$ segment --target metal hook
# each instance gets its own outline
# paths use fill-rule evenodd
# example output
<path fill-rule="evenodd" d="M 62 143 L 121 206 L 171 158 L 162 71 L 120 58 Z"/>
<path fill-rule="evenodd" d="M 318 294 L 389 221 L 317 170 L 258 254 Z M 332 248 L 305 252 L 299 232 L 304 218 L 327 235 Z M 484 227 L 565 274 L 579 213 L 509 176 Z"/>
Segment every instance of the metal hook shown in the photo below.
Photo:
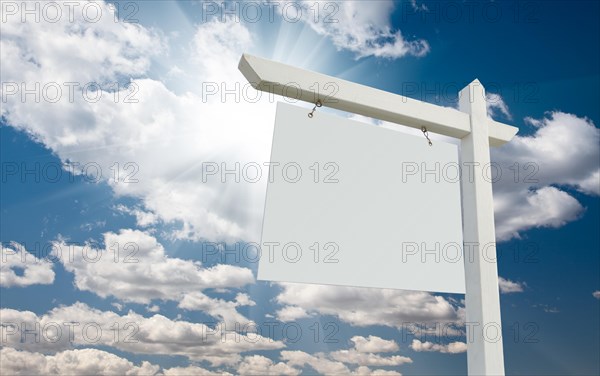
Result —
<path fill-rule="evenodd" d="M 427 128 L 424 125 L 421 129 L 421 130 L 426 138 L 428 142 L 429 146 L 431 146 L 433 145 L 432 142 L 429 137 L 428 134 Z"/>
<path fill-rule="evenodd" d="M 310 113 L 308 113 L 308 117 L 311 118 L 313 118 L 315 112 L 317 107 L 322 107 L 322 104 L 320 100 L 316 100 L 318 101 L 315 104 L 315 105 Z"/>

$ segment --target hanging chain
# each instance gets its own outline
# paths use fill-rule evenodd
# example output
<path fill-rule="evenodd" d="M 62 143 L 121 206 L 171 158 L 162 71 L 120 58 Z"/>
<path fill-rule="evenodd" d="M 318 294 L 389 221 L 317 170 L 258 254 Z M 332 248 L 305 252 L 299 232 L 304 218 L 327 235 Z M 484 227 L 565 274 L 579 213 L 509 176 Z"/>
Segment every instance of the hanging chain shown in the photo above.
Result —
<path fill-rule="evenodd" d="M 322 104 L 320 100 L 316 100 L 318 101 L 315 104 L 315 105 L 310 113 L 308 113 L 308 117 L 313 119 L 314 113 L 316 111 L 317 107 L 322 107 Z"/>
<path fill-rule="evenodd" d="M 421 130 L 423 133 L 428 142 L 429 146 L 431 146 L 433 145 L 432 142 L 429 137 L 427 129 L 424 125 L 421 129 Z"/>

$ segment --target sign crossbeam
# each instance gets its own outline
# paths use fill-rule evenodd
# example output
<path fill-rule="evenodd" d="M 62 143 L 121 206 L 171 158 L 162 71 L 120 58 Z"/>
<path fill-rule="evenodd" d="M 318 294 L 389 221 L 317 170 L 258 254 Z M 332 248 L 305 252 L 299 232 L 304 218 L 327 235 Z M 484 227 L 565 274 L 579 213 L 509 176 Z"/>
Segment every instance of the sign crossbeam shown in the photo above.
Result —
<path fill-rule="evenodd" d="M 255 89 L 312 103 L 320 100 L 325 106 L 406 126 L 419 129 L 424 126 L 431 132 L 462 139 L 471 132 L 470 115 L 453 108 L 440 106 L 366 86 L 319 73 L 306 70 L 243 53 L 239 63 L 239 69 Z M 490 146 L 499 146 L 509 141 L 517 133 L 518 128 L 489 119 L 487 119 Z"/>

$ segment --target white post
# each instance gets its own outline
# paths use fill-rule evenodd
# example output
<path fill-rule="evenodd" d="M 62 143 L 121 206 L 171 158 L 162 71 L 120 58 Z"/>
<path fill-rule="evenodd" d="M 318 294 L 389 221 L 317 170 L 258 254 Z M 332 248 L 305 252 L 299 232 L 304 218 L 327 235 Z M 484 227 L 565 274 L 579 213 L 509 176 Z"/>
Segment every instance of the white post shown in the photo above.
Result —
<path fill-rule="evenodd" d="M 470 122 L 471 132 L 461 140 L 461 165 L 464 171 L 461 178 L 466 284 L 466 314 L 468 350 L 467 354 L 469 375 L 504 375 L 503 343 L 502 339 L 498 279 L 496 256 L 493 199 L 489 165 L 490 161 L 489 132 L 485 94 L 485 90 L 480 81 L 476 80 L 460 91 L 459 106 L 460 111 L 470 114 Z"/>

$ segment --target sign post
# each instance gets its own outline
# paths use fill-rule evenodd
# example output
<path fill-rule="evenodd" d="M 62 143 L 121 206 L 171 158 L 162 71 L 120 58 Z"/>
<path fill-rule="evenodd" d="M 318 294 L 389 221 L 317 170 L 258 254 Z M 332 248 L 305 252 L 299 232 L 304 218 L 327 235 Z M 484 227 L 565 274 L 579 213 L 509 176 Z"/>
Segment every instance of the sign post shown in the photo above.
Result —
<path fill-rule="evenodd" d="M 463 169 L 470 169 L 473 165 L 472 174 L 463 172 L 461 179 L 462 196 L 463 228 L 466 292 L 465 297 L 468 352 L 467 353 L 469 375 L 504 375 L 503 348 L 495 241 L 494 212 L 491 179 L 484 172 L 485 166 L 490 167 L 489 137 L 486 122 L 488 120 L 484 88 L 479 81 L 475 80 L 461 91 L 459 97 L 459 109 L 470 115 L 471 133 L 461 139 L 461 161 Z"/>
<path fill-rule="evenodd" d="M 468 352 L 468 370 L 470 375 L 504 375 L 504 369 L 498 281 L 496 258 L 492 187 L 488 176 L 490 167 L 490 146 L 499 146 L 511 140 L 519 129 L 515 127 L 497 122 L 487 117 L 485 91 L 480 82 L 475 80 L 460 92 L 459 110 L 439 106 L 347 81 L 260 58 L 244 54 L 239 62 L 239 69 L 254 88 L 315 104 L 319 102 L 325 106 L 419 129 L 425 127 L 428 131 L 460 139 L 462 215 L 464 262 L 466 290 L 466 321 Z M 399 286 L 381 286 L 395 288 Z"/>

